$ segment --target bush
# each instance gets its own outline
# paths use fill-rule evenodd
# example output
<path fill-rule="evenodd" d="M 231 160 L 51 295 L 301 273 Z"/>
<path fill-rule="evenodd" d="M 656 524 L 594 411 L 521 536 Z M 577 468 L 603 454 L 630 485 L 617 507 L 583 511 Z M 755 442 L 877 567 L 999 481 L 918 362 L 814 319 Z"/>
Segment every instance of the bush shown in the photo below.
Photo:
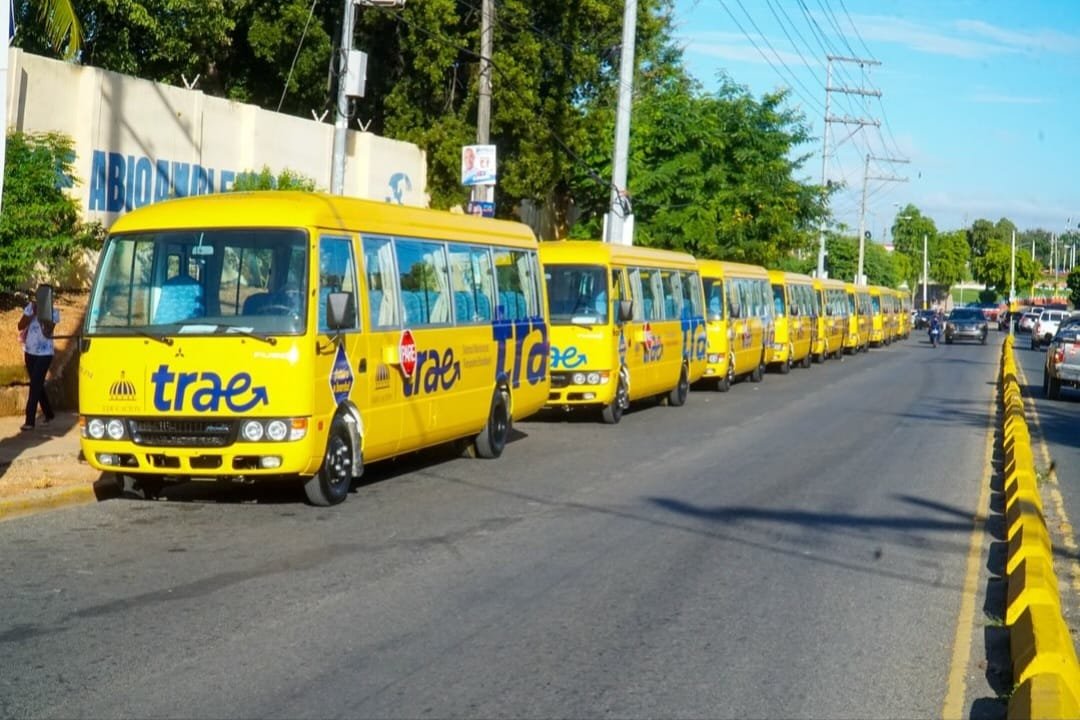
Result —
<path fill-rule="evenodd" d="M 99 247 L 100 225 L 83 225 L 80 219 L 76 201 L 64 191 L 78 181 L 73 174 L 74 142 L 60 132 L 32 133 L 10 132 L 7 137 L 5 178 L 0 219 L 0 290 L 9 292 L 35 285 L 37 281 L 53 277 L 67 270 L 84 249 Z"/>
<path fill-rule="evenodd" d="M 264 165 L 262 170 L 258 172 L 248 172 L 239 174 L 232 187 L 232 191 L 283 190 L 294 190 L 311 191 L 315 189 L 315 181 L 299 173 L 286 169 L 275 177 L 269 167 Z"/>

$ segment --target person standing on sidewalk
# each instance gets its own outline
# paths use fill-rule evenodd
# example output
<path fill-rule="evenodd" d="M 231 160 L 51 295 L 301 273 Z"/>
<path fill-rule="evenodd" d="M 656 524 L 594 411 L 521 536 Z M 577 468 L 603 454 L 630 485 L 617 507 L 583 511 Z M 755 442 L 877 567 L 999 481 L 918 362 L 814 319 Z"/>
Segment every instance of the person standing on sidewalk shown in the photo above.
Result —
<path fill-rule="evenodd" d="M 24 310 L 23 316 L 19 319 L 18 326 L 24 345 L 24 359 L 29 381 L 29 394 L 26 409 L 25 422 L 21 427 L 22 432 L 34 430 L 38 404 L 44 415 L 44 424 L 51 422 L 54 417 L 54 413 L 48 400 L 45 388 L 45 380 L 54 356 L 53 332 L 59 320 L 59 311 L 53 306 L 50 318 L 38 318 L 38 303 L 32 300 Z"/>

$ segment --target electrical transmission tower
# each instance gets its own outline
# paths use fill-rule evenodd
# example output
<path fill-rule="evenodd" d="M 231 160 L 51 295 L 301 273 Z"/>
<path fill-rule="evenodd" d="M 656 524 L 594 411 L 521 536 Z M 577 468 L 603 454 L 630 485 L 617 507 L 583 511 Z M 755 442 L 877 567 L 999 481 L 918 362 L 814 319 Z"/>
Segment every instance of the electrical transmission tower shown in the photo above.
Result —
<path fill-rule="evenodd" d="M 880 65 L 880 61 L 865 59 L 828 55 L 827 60 L 827 79 L 825 87 L 826 92 L 823 140 L 821 185 L 823 189 L 823 193 L 827 192 L 827 180 L 829 145 L 829 130 L 831 124 L 856 125 L 856 132 L 868 124 L 879 128 L 882 122 L 873 118 L 858 118 L 847 116 L 842 117 L 831 115 L 831 93 L 876 97 L 881 97 L 881 91 L 866 88 L 836 87 L 832 86 L 833 72 L 833 63 L 853 63 L 861 66 Z M 817 277 L 825 277 L 825 259 L 826 255 L 825 234 L 826 219 L 823 213 L 819 229 L 819 243 L 817 269 Z"/>

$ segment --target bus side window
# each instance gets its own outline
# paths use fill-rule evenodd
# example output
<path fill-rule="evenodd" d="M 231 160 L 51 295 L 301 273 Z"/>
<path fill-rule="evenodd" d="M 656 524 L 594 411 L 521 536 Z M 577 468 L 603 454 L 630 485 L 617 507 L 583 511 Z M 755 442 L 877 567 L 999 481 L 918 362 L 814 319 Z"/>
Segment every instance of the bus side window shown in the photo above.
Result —
<path fill-rule="evenodd" d="M 400 305 L 396 281 L 397 277 L 394 262 L 394 253 L 392 241 L 385 238 L 363 237 L 364 270 L 368 289 L 369 318 L 372 328 L 400 328 Z"/>
<path fill-rule="evenodd" d="M 354 330 L 358 328 L 356 281 L 352 242 L 349 238 L 324 236 L 320 238 L 319 251 L 318 324 L 319 333 L 329 332 L 326 315 L 327 296 L 332 293 L 343 292 L 350 294 L 350 300 L 347 306 L 346 323 L 344 330 Z"/>

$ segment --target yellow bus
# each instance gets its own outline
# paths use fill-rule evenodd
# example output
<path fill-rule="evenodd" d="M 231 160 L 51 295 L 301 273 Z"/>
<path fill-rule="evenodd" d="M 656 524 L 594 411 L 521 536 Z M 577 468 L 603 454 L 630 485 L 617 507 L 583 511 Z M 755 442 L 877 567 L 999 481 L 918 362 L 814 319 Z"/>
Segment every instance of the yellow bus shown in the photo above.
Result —
<path fill-rule="evenodd" d="M 366 464 L 429 446 L 468 438 L 480 457 L 499 457 L 510 435 L 512 421 L 539 411 L 549 393 L 547 311 L 535 237 L 525 225 L 315 193 L 257 192 L 200 196 L 163 202 L 131 212 L 115 222 L 101 255 L 83 330 L 79 396 L 82 451 L 93 468 L 120 474 L 145 494 L 157 493 L 166 480 L 212 478 L 257 481 L 273 477 L 298 478 L 311 504 L 330 505 L 342 502 Z"/>
<path fill-rule="evenodd" d="M 901 337 L 905 339 L 909 337 L 911 332 L 913 323 L 912 318 L 912 304 L 911 295 L 908 290 L 897 290 L 901 308 L 900 321 Z"/>
<path fill-rule="evenodd" d="M 684 253 L 590 241 L 541 242 L 540 255 L 544 270 L 551 323 L 551 390 L 545 406 L 552 409 L 599 408 L 604 422 L 615 424 L 632 401 L 664 394 L 670 406 L 684 405 L 691 385 L 704 374 L 706 362 L 706 333 L 701 279 L 694 258 Z"/>
<path fill-rule="evenodd" d="M 889 333 L 889 326 L 886 318 L 889 314 L 887 310 L 889 303 L 889 289 L 878 285 L 870 285 L 867 289 L 870 301 L 870 340 L 870 345 L 876 348 L 889 344 L 892 337 Z"/>
<path fill-rule="evenodd" d="M 777 270 L 769 270 L 768 275 L 772 290 L 774 331 L 773 341 L 766 351 L 766 364 L 786 375 L 795 364 L 805 368 L 810 367 L 812 348 L 817 338 L 817 318 L 818 314 L 813 287 L 813 278 L 805 275 Z"/>
<path fill-rule="evenodd" d="M 901 318 L 899 293 L 895 289 L 887 287 L 882 287 L 882 296 L 885 336 L 885 344 L 890 346 L 892 342 L 900 339 L 901 333 Z"/>
<path fill-rule="evenodd" d="M 872 317 L 870 296 L 866 286 L 857 286 L 851 283 L 845 283 L 845 291 L 847 295 L 849 312 L 848 327 L 848 333 L 845 339 L 844 347 L 851 355 L 870 348 L 870 335 L 872 327 Z"/>
<path fill-rule="evenodd" d="M 737 378 L 748 377 L 753 382 L 760 382 L 764 374 L 766 359 L 766 348 L 773 343 L 772 296 L 768 273 L 763 267 L 748 264 L 710 260 L 700 260 L 699 265 L 704 286 L 707 307 L 708 359 L 705 377 L 714 382 L 717 390 L 726 391 Z"/>
<path fill-rule="evenodd" d="M 818 333 L 812 352 L 814 359 L 818 362 L 823 362 L 827 357 L 841 358 L 845 345 L 845 340 L 849 332 L 849 305 L 845 288 L 845 283 L 839 280 L 814 278 L 814 287 L 820 309 L 818 316 Z"/>

